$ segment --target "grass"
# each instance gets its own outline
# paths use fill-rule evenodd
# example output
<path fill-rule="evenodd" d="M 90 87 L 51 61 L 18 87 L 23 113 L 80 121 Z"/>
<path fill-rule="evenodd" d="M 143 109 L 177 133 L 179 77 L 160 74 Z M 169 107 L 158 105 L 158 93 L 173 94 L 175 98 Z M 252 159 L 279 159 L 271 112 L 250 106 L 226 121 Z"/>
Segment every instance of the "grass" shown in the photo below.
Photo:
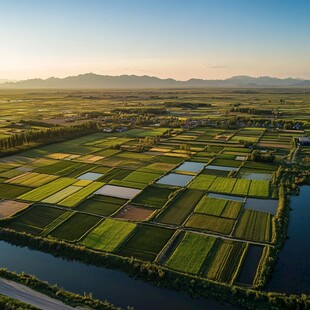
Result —
<path fill-rule="evenodd" d="M 219 245 L 216 252 L 213 256 L 211 261 L 204 272 L 204 275 L 208 278 L 219 282 L 223 282 L 230 283 L 234 276 L 237 271 L 240 259 L 242 255 L 245 250 L 245 243 L 240 242 L 236 242 L 228 240 L 222 240 Z"/>
<path fill-rule="evenodd" d="M 261 197 L 265 198 L 269 197 L 269 181 L 263 180 L 252 180 L 249 190 L 248 195 L 250 196 L 257 197 Z"/>
<path fill-rule="evenodd" d="M 211 185 L 208 190 L 212 192 L 223 193 L 227 193 L 228 195 L 232 191 L 237 180 L 238 179 L 233 178 L 217 177 L 216 179 Z"/>
<path fill-rule="evenodd" d="M 74 215 L 70 217 L 63 223 L 54 229 L 50 234 L 52 236 L 61 239 L 71 241 L 75 241 L 79 239 L 81 237 L 95 225 L 101 220 L 101 219 L 102 218 L 91 215 L 78 213 L 75 213 Z"/>
<path fill-rule="evenodd" d="M 270 242 L 271 238 L 272 231 L 271 226 L 272 215 L 268 213 L 247 209 L 244 209 L 241 217 L 237 225 L 234 235 L 239 238 L 249 240 L 261 242 Z"/>
<path fill-rule="evenodd" d="M 189 188 L 203 190 L 208 190 L 209 188 L 216 178 L 216 176 L 210 175 L 200 174 L 190 183 Z"/>
<path fill-rule="evenodd" d="M 59 178 L 49 183 L 39 187 L 25 194 L 19 196 L 18 198 L 22 200 L 37 201 L 41 201 L 49 196 L 50 196 L 70 185 L 77 181 L 76 180 L 69 178 Z"/>
<path fill-rule="evenodd" d="M 94 249 L 109 252 L 114 252 L 127 237 L 133 232 L 136 227 L 136 224 L 111 219 L 107 219 L 101 223 L 85 237 L 81 243 L 86 246 Z"/>
<path fill-rule="evenodd" d="M 22 231 L 36 235 L 41 233 L 43 229 L 55 220 L 60 216 L 67 212 L 57 208 L 45 206 L 38 205 L 33 207 L 25 212 L 16 217 L 9 225 L 10 228 L 20 231 Z"/>
<path fill-rule="evenodd" d="M 134 197 L 133 203 L 135 204 L 156 208 L 162 208 L 171 196 L 175 191 L 174 189 L 169 188 L 165 187 L 161 187 L 153 185 L 151 185 L 147 187 L 135 198 Z"/>
<path fill-rule="evenodd" d="M 133 236 L 123 245 L 118 253 L 123 256 L 132 257 L 136 257 L 144 260 L 153 261 L 174 233 L 174 230 L 153 226 L 144 225 L 139 228 Z"/>
<path fill-rule="evenodd" d="M 158 222 L 169 224 L 178 225 L 182 224 L 195 207 L 203 195 L 203 192 L 196 190 L 189 189 L 185 189 L 184 191 L 175 198 L 172 201 L 169 205 L 160 215 L 157 219 Z"/>
<path fill-rule="evenodd" d="M 9 199 L 14 199 L 19 196 L 24 194 L 30 191 L 30 188 L 16 185 L 1 183 L 0 184 L 0 198 Z"/>
<path fill-rule="evenodd" d="M 60 205 L 68 207 L 73 207 L 89 196 L 98 189 L 100 188 L 105 184 L 101 182 L 94 182 L 89 185 L 83 188 L 66 198 L 59 202 L 59 206 Z"/>
<path fill-rule="evenodd" d="M 94 197 L 86 200 L 76 207 L 76 210 L 92 213 L 105 216 L 108 216 L 115 212 L 123 205 L 127 202 L 127 200 L 113 197 L 105 196 L 100 197 L 96 196 Z"/>
<path fill-rule="evenodd" d="M 202 214 L 193 214 L 187 221 L 185 226 L 202 230 L 214 231 L 215 232 L 228 235 L 232 230 L 235 221 L 232 219 L 224 218 L 210 215 Z"/>
<path fill-rule="evenodd" d="M 165 266 L 172 269 L 183 272 L 193 274 L 198 274 L 204 262 L 216 239 L 212 237 L 190 233 L 186 232 L 184 236 L 180 243 L 176 249 L 166 263 Z"/>

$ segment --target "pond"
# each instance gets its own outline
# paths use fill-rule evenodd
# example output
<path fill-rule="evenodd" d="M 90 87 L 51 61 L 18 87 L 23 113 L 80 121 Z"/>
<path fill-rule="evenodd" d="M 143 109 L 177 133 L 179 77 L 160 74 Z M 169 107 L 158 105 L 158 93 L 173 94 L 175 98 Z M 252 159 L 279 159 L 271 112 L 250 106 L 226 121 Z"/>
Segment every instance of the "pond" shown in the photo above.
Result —
<path fill-rule="evenodd" d="M 216 170 L 225 171 L 238 171 L 239 168 L 235 167 L 222 166 L 210 165 L 209 165 L 205 168 L 208 169 Z"/>
<path fill-rule="evenodd" d="M 239 175 L 240 178 L 252 180 L 271 180 L 272 174 L 264 173 L 246 172 L 241 172 Z"/>
<path fill-rule="evenodd" d="M 118 186 L 110 185 L 105 185 L 99 189 L 95 192 L 95 194 L 100 195 L 109 196 L 127 199 L 130 199 L 134 197 L 141 192 L 141 190 L 132 188 Z"/>
<path fill-rule="evenodd" d="M 186 186 L 193 178 L 194 177 L 189 175 L 185 175 L 174 173 L 169 173 L 169 174 L 163 177 L 155 183 L 160 184 L 174 186 Z"/>
<path fill-rule="evenodd" d="M 78 179 L 83 180 L 85 180 L 94 181 L 98 179 L 102 176 L 103 176 L 103 174 L 90 172 L 86 172 L 88 173 L 85 173 L 79 176 Z"/>
<path fill-rule="evenodd" d="M 102 300 L 106 299 L 118 306 L 126 308 L 127 304 L 133 306 L 136 310 L 143 309 L 147 309 L 151 310 L 160 309 L 164 310 L 173 309 L 187 310 L 188 309 L 217 309 L 221 310 L 236 309 L 235 307 L 206 299 L 193 299 L 188 295 L 178 292 L 155 286 L 147 282 L 129 277 L 126 273 L 119 271 L 85 264 L 77 261 L 67 260 L 24 247 L 18 247 L 0 240 L 0 247 L 1 251 L 0 260 L 0 267 L 20 273 L 23 272 L 37 276 L 41 280 L 47 281 L 51 284 L 56 284 L 65 289 L 82 295 L 86 293 L 92 292 L 94 297 Z"/>
<path fill-rule="evenodd" d="M 243 202 L 245 201 L 245 197 L 241 197 L 229 195 L 218 194 L 214 193 L 209 193 L 208 196 L 210 197 L 223 199 L 236 201 Z"/>
<path fill-rule="evenodd" d="M 289 238 L 286 242 L 282 250 L 271 280 L 266 289 L 280 292 L 301 293 L 310 293 L 310 213 L 309 215 L 310 207 L 310 186 L 302 186 L 300 190 L 299 196 L 291 197 L 291 208 L 289 224 L 287 233 Z"/>
<path fill-rule="evenodd" d="M 252 285 L 253 282 L 255 277 L 257 268 L 263 252 L 263 248 L 262 246 L 254 245 L 249 245 L 249 247 L 245 257 L 245 260 L 242 266 L 242 268 L 236 280 L 237 283 L 239 283 L 247 285 Z"/>
<path fill-rule="evenodd" d="M 261 199 L 251 198 L 247 198 L 245 203 L 244 208 L 249 209 L 271 213 L 273 215 L 275 215 L 277 211 L 278 205 L 278 200 L 272 199 Z"/>
<path fill-rule="evenodd" d="M 175 170 L 177 170 L 181 171 L 190 172 L 196 173 L 203 169 L 205 165 L 202 163 L 194 162 L 190 162 L 186 161 Z"/>

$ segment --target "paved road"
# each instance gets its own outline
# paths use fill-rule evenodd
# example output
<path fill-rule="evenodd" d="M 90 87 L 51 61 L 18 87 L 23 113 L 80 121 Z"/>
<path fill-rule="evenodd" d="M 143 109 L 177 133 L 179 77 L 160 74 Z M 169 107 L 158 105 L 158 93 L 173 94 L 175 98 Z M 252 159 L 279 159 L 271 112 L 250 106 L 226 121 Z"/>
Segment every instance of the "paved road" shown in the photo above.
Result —
<path fill-rule="evenodd" d="M 24 302 L 40 309 L 49 310 L 70 310 L 77 309 L 70 306 L 66 305 L 60 301 L 51 298 L 28 287 L 12 281 L 6 279 L 0 278 L 0 294 L 8 296 L 20 301 Z"/>

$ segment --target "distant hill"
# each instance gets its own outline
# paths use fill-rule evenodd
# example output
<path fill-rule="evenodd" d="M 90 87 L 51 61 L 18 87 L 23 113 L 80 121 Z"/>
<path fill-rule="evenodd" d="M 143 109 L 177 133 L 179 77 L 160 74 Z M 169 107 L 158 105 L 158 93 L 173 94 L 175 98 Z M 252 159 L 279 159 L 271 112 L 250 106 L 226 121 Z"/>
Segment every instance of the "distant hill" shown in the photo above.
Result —
<path fill-rule="evenodd" d="M 57 78 L 53 77 L 46 79 L 32 79 L 14 82 L 7 82 L 0 84 L 0 88 L 23 89 L 54 89 L 58 88 L 71 89 L 112 89 L 121 88 L 125 89 L 146 88 L 194 88 L 217 87 L 306 87 L 310 86 L 310 80 L 306 80 L 290 78 L 282 79 L 265 76 L 261 77 L 237 76 L 221 80 L 190 79 L 186 81 L 180 81 L 172 79 L 162 79 L 151 76 L 124 75 L 118 76 L 99 75 L 92 73 L 88 73 L 75 76 L 71 76 L 64 78 Z"/>

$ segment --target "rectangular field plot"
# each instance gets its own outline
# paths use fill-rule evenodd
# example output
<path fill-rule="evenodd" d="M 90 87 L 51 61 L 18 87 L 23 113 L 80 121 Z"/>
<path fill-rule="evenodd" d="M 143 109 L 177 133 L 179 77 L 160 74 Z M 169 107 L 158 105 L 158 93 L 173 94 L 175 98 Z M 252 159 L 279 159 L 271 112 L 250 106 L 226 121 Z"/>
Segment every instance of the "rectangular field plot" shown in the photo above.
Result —
<path fill-rule="evenodd" d="M 206 196 L 204 196 L 200 202 L 199 202 L 194 211 L 195 213 L 199 213 L 213 215 L 220 216 L 224 209 L 228 201 L 223 199 L 219 199 Z"/>
<path fill-rule="evenodd" d="M 76 213 L 70 217 L 63 223 L 55 228 L 50 234 L 52 236 L 57 238 L 66 240 L 71 241 L 75 241 L 79 239 L 95 225 L 101 220 L 101 218 L 96 216 L 78 213 Z"/>
<path fill-rule="evenodd" d="M 50 175 L 31 172 L 27 172 L 23 174 L 8 180 L 7 182 L 11 184 L 15 184 L 25 186 L 33 187 L 37 187 L 45 184 L 57 178 L 57 176 Z"/>
<path fill-rule="evenodd" d="M 254 197 L 269 197 L 269 181 L 261 180 L 252 180 L 251 183 L 249 190 L 248 195 Z"/>
<path fill-rule="evenodd" d="M 127 176 L 133 172 L 132 170 L 119 168 L 113 168 L 104 174 L 104 175 L 100 180 L 107 183 L 111 181 L 112 180 L 122 180 L 127 177 Z"/>
<path fill-rule="evenodd" d="M 186 172 L 197 173 L 204 168 L 204 164 L 202 163 L 192 162 L 186 161 L 175 170 L 179 171 L 183 171 Z"/>
<path fill-rule="evenodd" d="M 258 266 L 263 254 L 266 250 L 264 247 L 250 244 L 248 247 L 247 253 L 245 254 L 245 258 L 243 264 L 239 273 L 237 277 L 236 282 L 245 285 L 252 285 L 255 277 Z"/>
<path fill-rule="evenodd" d="M 4 218 L 9 217 L 22 210 L 28 207 L 29 205 L 28 203 L 20 202 L 12 200 L 3 200 L 1 201 L 0 202 L 0 219 Z"/>
<path fill-rule="evenodd" d="M 0 183 L 0 198 L 9 199 L 14 199 L 19 196 L 30 191 L 30 188 L 22 186 L 10 184 Z"/>
<path fill-rule="evenodd" d="M 94 182 L 79 190 L 60 201 L 59 204 L 60 205 L 68 207 L 73 207 L 92 194 L 101 187 L 102 187 L 103 183 L 101 182 Z"/>
<path fill-rule="evenodd" d="M 67 197 L 82 189 L 82 187 L 76 186 L 71 185 L 50 196 L 42 201 L 43 202 L 52 204 L 56 204 Z"/>
<path fill-rule="evenodd" d="M 124 181 L 148 184 L 154 181 L 162 175 L 162 173 L 152 173 L 146 172 L 137 171 L 133 172 L 124 179 Z"/>
<path fill-rule="evenodd" d="M 26 211 L 17 217 L 12 221 L 8 225 L 8 227 L 16 230 L 25 232 L 36 235 L 40 234 L 44 229 L 44 228 L 50 224 L 55 220 L 67 211 L 56 208 L 39 205 L 37 205 Z"/>
<path fill-rule="evenodd" d="M 141 192 L 142 191 L 137 189 L 131 188 L 118 186 L 110 185 L 104 185 L 103 187 L 96 191 L 97 196 L 98 195 L 102 195 L 115 197 L 127 199 L 131 199 L 132 198 Z"/>
<path fill-rule="evenodd" d="M 123 199 L 107 196 L 95 195 L 95 196 L 84 201 L 75 208 L 77 210 L 105 216 L 108 216 L 115 212 L 123 205 L 127 202 L 127 199 Z"/>
<path fill-rule="evenodd" d="M 209 257 L 205 265 L 203 275 L 208 278 L 216 281 L 230 283 L 236 273 L 237 273 L 240 259 L 242 255 L 246 248 L 246 243 L 227 240 L 222 240 L 224 241 L 220 241 L 214 249 L 215 251 Z"/>
<path fill-rule="evenodd" d="M 245 205 L 245 209 L 249 209 L 259 211 L 271 213 L 273 215 L 275 215 L 277 211 L 278 205 L 278 200 L 270 199 L 263 199 L 247 198 L 246 201 Z"/>
<path fill-rule="evenodd" d="M 178 186 L 183 187 L 187 185 L 193 178 L 193 176 L 187 175 L 178 174 L 174 173 L 168 173 L 170 174 L 166 175 L 156 182 L 158 184 L 174 186 Z"/>
<path fill-rule="evenodd" d="M 211 185 L 208 190 L 212 192 L 227 193 L 227 194 L 231 193 L 232 190 L 237 180 L 238 179 L 232 178 L 217 177 L 216 179 Z"/>
<path fill-rule="evenodd" d="M 48 174 L 52 174 L 56 175 L 63 176 L 67 175 L 82 167 L 87 167 L 88 169 L 88 166 L 82 163 L 73 162 L 69 161 L 61 161 L 54 164 L 47 166 L 41 167 L 35 170 L 35 172 Z"/>
<path fill-rule="evenodd" d="M 91 172 L 87 172 L 83 174 L 78 177 L 77 178 L 77 179 L 82 180 L 94 181 L 100 178 L 101 176 L 102 178 L 102 174 L 98 173 Z"/>
<path fill-rule="evenodd" d="M 135 204 L 156 208 L 162 208 L 175 191 L 174 189 L 169 188 L 165 187 L 161 187 L 153 185 L 149 185 L 151 186 L 146 187 L 138 196 L 134 198 L 133 203 Z"/>
<path fill-rule="evenodd" d="M 250 180 L 244 179 L 238 179 L 234 186 L 233 191 L 232 189 L 231 194 L 238 195 L 246 196 L 248 193 L 251 182 Z"/>
<path fill-rule="evenodd" d="M 174 233 L 174 230 L 153 226 L 144 225 L 137 229 L 137 230 L 133 236 L 126 242 L 123 245 L 117 253 L 123 256 L 132 257 L 136 257 L 144 260 L 153 261 Z"/>
<path fill-rule="evenodd" d="M 203 190 L 208 190 L 209 188 L 216 178 L 216 176 L 210 175 L 200 174 L 193 180 L 189 186 L 189 188 Z"/>
<path fill-rule="evenodd" d="M 202 230 L 214 231 L 215 232 L 224 234 L 229 235 L 232 230 L 235 220 L 233 219 L 226 218 L 214 216 L 203 214 L 193 214 L 188 220 L 186 223 L 186 227 L 189 227 Z"/>
<path fill-rule="evenodd" d="M 271 238 L 272 230 L 271 225 L 272 215 L 269 213 L 246 209 L 244 209 L 240 219 L 234 232 L 234 236 L 239 237 L 237 238 L 243 239 L 261 242 L 270 242 Z"/>
<path fill-rule="evenodd" d="M 183 223 L 188 216 L 193 210 L 202 197 L 203 196 L 203 192 L 196 190 L 189 189 L 185 189 L 184 191 L 174 198 L 166 209 L 160 214 L 156 220 L 158 222 L 169 224 L 179 225 Z"/>
<path fill-rule="evenodd" d="M 88 247 L 95 249 L 110 252 L 114 252 L 135 229 L 137 225 L 132 223 L 119 221 L 111 219 L 107 219 L 101 223 L 93 230 L 83 239 L 82 244 Z"/>
<path fill-rule="evenodd" d="M 216 240 L 214 237 L 205 236 L 186 232 L 183 238 L 180 243 L 167 261 L 165 265 L 167 267 L 179 271 L 192 274 L 198 274 L 203 266 L 204 262 L 213 246 Z"/>
<path fill-rule="evenodd" d="M 68 186 L 69 186 L 75 182 L 77 181 L 75 179 L 65 178 L 59 178 L 49 183 L 39 187 L 23 195 L 19 196 L 19 199 L 23 200 L 36 201 L 40 201 L 52 195 Z"/>
<path fill-rule="evenodd" d="M 123 207 L 113 216 L 114 218 L 125 219 L 135 221 L 146 221 L 151 217 L 154 212 L 154 209 L 145 207 L 137 206 L 128 204 Z"/>

